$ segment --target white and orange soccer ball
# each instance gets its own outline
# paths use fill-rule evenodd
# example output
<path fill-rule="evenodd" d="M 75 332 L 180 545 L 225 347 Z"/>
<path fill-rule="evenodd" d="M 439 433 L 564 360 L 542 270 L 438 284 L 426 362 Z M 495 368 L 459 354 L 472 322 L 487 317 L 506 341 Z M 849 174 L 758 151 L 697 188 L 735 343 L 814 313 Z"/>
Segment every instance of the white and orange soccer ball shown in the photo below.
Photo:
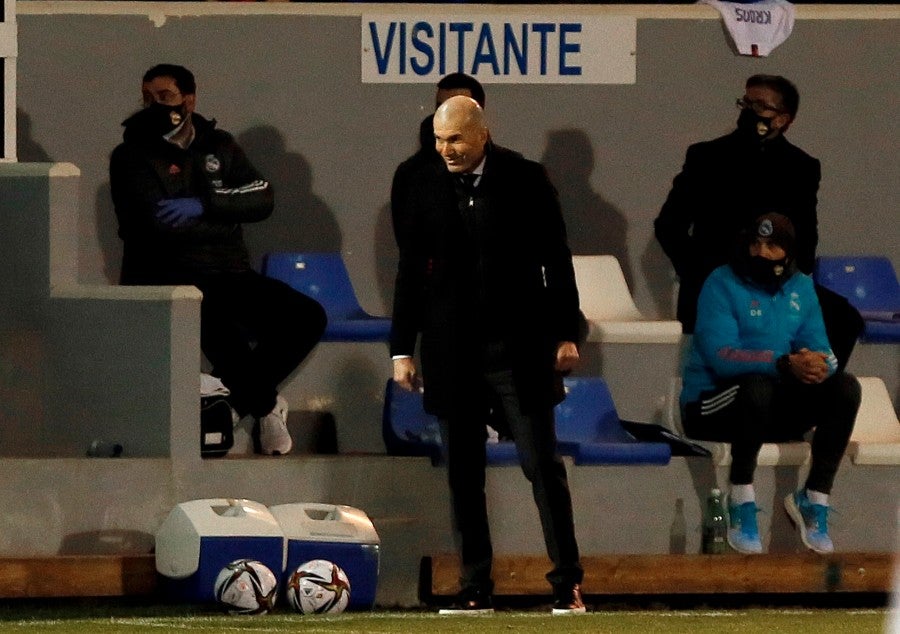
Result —
<path fill-rule="evenodd" d="M 277 579 L 271 570 L 261 562 L 250 559 L 240 559 L 227 564 L 219 573 L 214 584 L 214 593 L 216 600 L 231 614 L 265 614 L 273 608 L 277 597 Z"/>
<path fill-rule="evenodd" d="M 330 561 L 318 559 L 306 562 L 297 567 L 288 580 L 286 590 L 287 600 L 294 609 L 304 614 L 337 614 L 344 611 L 350 601 L 350 582 L 345 572 L 338 566 Z"/>

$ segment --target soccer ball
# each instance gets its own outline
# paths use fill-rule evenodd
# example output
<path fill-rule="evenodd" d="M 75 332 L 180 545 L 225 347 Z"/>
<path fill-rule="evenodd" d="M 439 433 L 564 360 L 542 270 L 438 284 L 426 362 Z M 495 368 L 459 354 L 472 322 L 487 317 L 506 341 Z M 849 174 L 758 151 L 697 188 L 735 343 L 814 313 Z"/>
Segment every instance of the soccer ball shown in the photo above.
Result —
<path fill-rule="evenodd" d="M 248 559 L 239 559 L 227 564 L 219 573 L 214 584 L 214 592 L 216 600 L 225 607 L 230 614 L 264 614 L 273 608 L 277 595 L 277 579 L 270 569 L 259 561 Z"/>
<path fill-rule="evenodd" d="M 318 559 L 303 563 L 291 574 L 287 583 L 286 595 L 289 603 L 296 610 L 304 614 L 319 614 L 326 613 L 337 614 L 343 612 L 349 603 L 350 595 L 350 583 L 346 574 L 340 567 L 330 561 Z"/>

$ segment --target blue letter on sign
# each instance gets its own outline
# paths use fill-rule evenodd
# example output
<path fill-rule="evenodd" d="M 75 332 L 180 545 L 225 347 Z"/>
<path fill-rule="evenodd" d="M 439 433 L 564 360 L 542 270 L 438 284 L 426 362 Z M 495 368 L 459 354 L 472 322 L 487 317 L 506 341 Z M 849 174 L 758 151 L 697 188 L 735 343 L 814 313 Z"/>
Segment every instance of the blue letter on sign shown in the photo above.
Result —
<path fill-rule="evenodd" d="M 396 26 L 395 22 L 391 23 L 388 30 L 387 40 L 383 52 L 380 48 L 376 22 L 369 22 L 370 31 L 379 74 L 384 75 L 387 71 L 389 57 Z"/>
<path fill-rule="evenodd" d="M 536 23 L 532 25 L 532 31 L 540 34 L 540 75 L 547 75 L 547 39 L 548 34 L 554 32 L 556 27 L 551 23 Z"/>
<path fill-rule="evenodd" d="M 457 72 L 466 72 L 464 67 L 465 59 L 465 33 L 473 31 L 474 28 L 473 23 L 469 22 L 465 23 L 459 22 L 454 22 L 449 24 L 449 32 L 458 32 L 458 47 Z"/>
<path fill-rule="evenodd" d="M 424 32 L 429 38 L 433 38 L 434 32 L 430 24 L 426 22 L 417 22 L 414 26 L 412 32 L 412 45 L 418 51 L 425 54 L 427 61 L 425 64 L 420 64 L 417 58 L 411 58 L 410 63 L 414 72 L 419 75 L 426 75 L 430 73 L 434 65 L 434 56 L 433 49 L 430 45 L 419 38 L 419 34 Z"/>
<path fill-rule="evenodd" d="M 519 73 L 523 75 L 527 74 L 527 50 L 528 46 L 527 29 L 527 25 L 523 23 L 522 25 L 521 49 L 517 44 L 515 34 L 510 23 L 505 23 L 504 28 L 504 74 L 509 76 L 510 70 L 510 55 L 514 56 L 518 67 Z"/>
<path fill-rule="evenodd" d="M 481 64 L 486 63 L 492 64 L 491 65 L 494 76 L 499 74 L 499 65 L 497 59 L 491 28 L 489 23 L 483 23 L 478 42 L 476 46 L 476 52 L 473 60 L 472 73 L 474 75 L 478 73 L 478 68 Z M 486 52 L 482 52 L 485 47 L 489 50 Z"/>
<path fill-rule="evenodd" d="M 566 43 L 566 37 L 567 33 L 580 33 L 582 29 L 582 25 L 573 23 L 562 23 L 560 26 L 560 43 L 559 66 L 559 73 L 561 76 L 570 75 L 581 75 L 581 66 L 566 66 L 566 53 L 579 53 L 581 48 L 579 43 Z"/>

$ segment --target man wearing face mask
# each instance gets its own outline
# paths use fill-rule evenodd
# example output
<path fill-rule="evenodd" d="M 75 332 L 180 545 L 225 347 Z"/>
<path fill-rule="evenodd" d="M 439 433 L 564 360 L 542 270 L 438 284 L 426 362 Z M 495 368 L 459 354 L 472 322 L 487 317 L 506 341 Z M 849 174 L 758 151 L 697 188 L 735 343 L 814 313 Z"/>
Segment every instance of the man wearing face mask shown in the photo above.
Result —
<path fill-rule="evenodd" d="M 753 479 L 757 457 L 763 443 L 798 440 L 813 427 L 811 468 L 803 488 L 785 497 L 785 509 L 799 530 L 802 542 L 811 550 L 825 554 L 834 551 L 828 531 L 829 496 L 836 472 L 850 437 L 860 401 L 860 386 L 853 376 L 837 369 L 837 361 L 829 345 L 812 280 L 796 269 L 796 236 L 789 218 L 771 212 L 756 219 L 744 233 L 731 262 L 714 270 L 705 281 L 698 302 L 698 317 L 683 378 L 681 401 L 683 426 L 687 436 L 696 439 L 731 443 L 728 541 L 736 551 L 751 554 L 763 552 L 758 530 Z"/>
<path fill-rule="evenodd" d="M 242 231 L 242 223 L 263 221 L 274 211 L 271 185 L 255 170 L 231 135 L 216 128 L 214 122 L 196 113 L 196 86 L 193 74 L 182 66 L 162 64 L 147 70 L 141 84 L 143 108 L 124 121 L 124 142 L 113 151 L 110 162 L 111 191 L 124 248 L 120 280 L 125 285 L 194 285 L 203 293 L 201 308 L 201 349 L 213 367 L 212 372 L 230 390 L 229 403 L 239 416 L 252 415 L 256 420 L 254 438 L 258 453 L 281 456 L 291 451 L 292 440 L 286 426 L 287 404 L 277 391 L 279 385 L 299 364 L 319 340 L 326 324 L 324 311 L 318 303 L 278 281 L 264 277 L 252 270 Z"/>
<path fill-rule="evenodd" d="M 688 149 L 682 171 L 675 178 L 670 192 L 655 222 L 655 236 L 672 263 L 680 281 L 677 314 L 685 333 L 693 333 L 696 316 L 696 302 L 703 282 L 713 269 L 728 262 L 734 242 L 743 226 L 765 211 L 777 210 L 791 219 L 796 231 L 796 266 L 804 273 L 812 273 L 818 239 L 816 204 L 821 171 L 819 161 L 790 143 L 784 135 L 795 118 L 799 103 L 799 92 L 790 81 L 781 76 L 755 75 L 747 80 L 744 94 L 737 102 L 739 113 L 736 130 L 716 139 L 691 145 Z"/>

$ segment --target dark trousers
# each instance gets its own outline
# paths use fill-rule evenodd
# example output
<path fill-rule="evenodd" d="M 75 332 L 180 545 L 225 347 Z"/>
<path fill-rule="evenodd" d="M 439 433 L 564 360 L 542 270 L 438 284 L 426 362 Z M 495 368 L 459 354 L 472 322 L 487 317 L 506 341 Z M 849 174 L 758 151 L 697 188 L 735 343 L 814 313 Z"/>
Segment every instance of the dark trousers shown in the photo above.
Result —
<path fill-rule="evenodd" d="M 298 292 L 281 282 L 251 271 L 237 274 L 224 274 L 206 278 L 195 284 L 203 294 L 201 305 L 201 349 L 213 367 L 212 374 L 218 377 L 231 392 L 229 402 L 242 417 L 248 413 L 260 418 L 270 412 L 275 405 L 278 386 L 300 363 L 320 339 L 326 324 L 325 311 L 316 301 Z"/>
<path fill-rule="evenodd" d="M 830 493 L 836 472 L 851 435 L 861 396 L 859 383 L 853 375 L 839 372 L 820 384 L 808 385 L 795 380 L 755 374 L 741 376 L 715 390 L 703 393 L 700 401 L 687 404 L 683 424 L 686 436 L 696 439 L 731 443 L 730 483 L 735 484 L 752 484 L 758 454 L 764 442 L 783 442 L 800 440 L 807 431 L 815 427 L 812 440 L 812 463 L 805 487 L 824 493 Z"/>
<path fill-rule="evenodd" d="M 548 581 L 555 586 L 561 584 L 581 583 L 583 575 L 574 530 L 572 506 L 565 467 L 556 452 L 556 440 L 553 410 L 522 414 L 510 370 L 489 369 L 483 373 L 484 387 L 490 394 L 490 400 L 502 408 L 505 421 L 515 442 L 522 470 L 532 485 L 533 496 L 538 509 L 547 551 L 554 567 L 547 575 Z M 460 584 L 463 589 L 477 588 L 490 592 L 493 586 L 491 579 L 492 550 L 485 495 L 485 457 L 486 424 L 490 421 L 485 399 L 474 395 L 471 401 L 442 422 L 442 434 L 446 445 L 449 481 L 454 517 L 460 545 L 462 564 Z"/>

